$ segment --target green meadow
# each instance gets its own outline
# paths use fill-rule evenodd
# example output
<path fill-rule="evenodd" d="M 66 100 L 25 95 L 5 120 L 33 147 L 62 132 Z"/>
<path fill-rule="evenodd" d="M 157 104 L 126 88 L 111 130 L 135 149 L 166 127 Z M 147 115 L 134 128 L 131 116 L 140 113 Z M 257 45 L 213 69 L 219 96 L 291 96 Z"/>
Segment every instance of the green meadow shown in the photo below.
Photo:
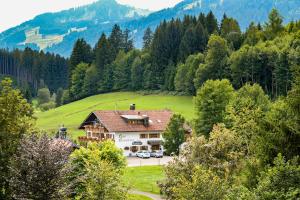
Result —
<path fill-rule="evenodd" d="M 153 110 L 170 109 L 175 113 L 179 113 L 183 115 L 187 120 L 192 120 L 194 117 L 194 112 L 193 97 L 189 96 L 176 96 L 160 94 L 156 94 L 146 95 L 138 93 L 130 92 L 117 92 L 115 93 L 102 94 L 89 97 L 82 100 L 78 101 L 44 112 L 37 111 L 35 115 L 36 115 L 37 119 L 37 126 L 42 130 L 49 132 L 49 133 L 54 132 L 63 124 L 68 128 L 69 132 L 69 136 L 75 139 L 78 136 L 85 134 L 81 131 L 77 129 L 81 123 L 88 115 L 90 113 L 96 110 L 128 110 L 131 103 L 136 103 L 136 110 Z"/>
<path fill-rule="evenodd" d="M 163 179 L 165 177 L 162 166 L 143 166 L 141 167 L 127 167 L 125 171 L 124 177 L 124 181 L 130 186 L 134 189 L 140 191 L 157 194 L 161 193 L 157 183 Z"/>

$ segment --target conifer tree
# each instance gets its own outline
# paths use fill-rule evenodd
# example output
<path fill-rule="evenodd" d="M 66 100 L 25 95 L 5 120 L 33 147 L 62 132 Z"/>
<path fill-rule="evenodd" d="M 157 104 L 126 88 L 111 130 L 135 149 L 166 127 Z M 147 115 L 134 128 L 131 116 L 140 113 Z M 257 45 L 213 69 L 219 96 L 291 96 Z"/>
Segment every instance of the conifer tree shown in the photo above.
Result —
<path fill-rule="evenodd" d="M 206 18 L 206 28 L 209 34 L 210 35 L 216 33 L 218 33 L 218 25 L 217 20 L 211 10 L 207 15 Z"/>
<path fill-rule="evenodd" d="M 149 26 L 145 31 L 144 33 L 143 40 L 143 49 L 145 50 L 149 49 L 153 38 L 153 34 Z"/>
<path fill-rule="evenodd" d="M 69 70 L 70 80 L 71 80 L 72 73 L 79 63 L 88 63 L 88 64 L 92 62 L 92 53 L 90 45 L 83 39 L 78 39 L 74 45 L 71 55 L 70 60 Z"/>

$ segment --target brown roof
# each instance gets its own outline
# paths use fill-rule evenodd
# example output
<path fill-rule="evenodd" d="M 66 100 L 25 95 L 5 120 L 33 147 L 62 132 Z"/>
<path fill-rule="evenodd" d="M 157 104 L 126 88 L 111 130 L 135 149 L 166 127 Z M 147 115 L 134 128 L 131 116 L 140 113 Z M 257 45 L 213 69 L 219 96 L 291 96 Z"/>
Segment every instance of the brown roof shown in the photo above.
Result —
<path fill-rule="evenodd" d="M 96 111 L 92 113 L 91 112 L 91 116 L 93 113 L 98 119 L 103 126 L 110 132 L 135 132 L 160 131 L 164 131 L 166 128 L 172 116 L 172 112 L 168 110 L 152 111 L 151 111 L 126 110 L 128 111 Z M 150 125 L 146 126 L 143 124 L 128 124 L 124 118 L 124 115 L 133 115 L 140 116 L 145 117 L 145 116 L 149 117 L 149 124 Z M 82 128 L 85 122 L 84 121 L 80 128 Z"/>

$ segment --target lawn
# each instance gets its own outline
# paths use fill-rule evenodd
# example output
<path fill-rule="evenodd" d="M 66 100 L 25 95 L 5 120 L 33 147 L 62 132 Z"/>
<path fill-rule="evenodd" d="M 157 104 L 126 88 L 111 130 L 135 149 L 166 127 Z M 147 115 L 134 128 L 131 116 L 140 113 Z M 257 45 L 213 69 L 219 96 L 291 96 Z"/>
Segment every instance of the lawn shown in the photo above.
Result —
<path fill-rule="evenodd" d="M 151 192 L 149 193 L 159 194 L 160 191 L 158 186 L 157 185 L 157 181 L 162 180 L 164 177 L 164 173 L 162 167 L 163 166 L 143 166 L 141 167 L 130 167 L 126 168 L 125 174 L 124 176 L 124 180 L 128 185 L 134 189 L 145 192 Z"/>
<path fill-rule="evenodd" d="M 63 124 L 69 129 L 69 133 L 71 133 L 71 137 L 75 138 L 80 135 L 85 134 L 77 129 L 80 124 L 87 116 L 90 112 L 97 110 L 112 110 L 116 109 L 121 110 L 125 110 L 129 109 L 129 106 L 132 102 L 136 104 L 137 109 L 144 110 L 152 110 L 169 109 L 176 113 L 180 113 L 189 120 L 193 119 L 194 115 L 193 106 L 193 98 L 190 96 L 155 95 L 143 95 L 138 93 L 130 92 L 118 92 L 114 93 L 102 94 L 98 95 L 89 97 L 82 100 L 71 103 L 49 111 L 43 112 L 36 112 L 37 121 L 37 125 L 39 128 L 48 132 L 55 132 Z"/>

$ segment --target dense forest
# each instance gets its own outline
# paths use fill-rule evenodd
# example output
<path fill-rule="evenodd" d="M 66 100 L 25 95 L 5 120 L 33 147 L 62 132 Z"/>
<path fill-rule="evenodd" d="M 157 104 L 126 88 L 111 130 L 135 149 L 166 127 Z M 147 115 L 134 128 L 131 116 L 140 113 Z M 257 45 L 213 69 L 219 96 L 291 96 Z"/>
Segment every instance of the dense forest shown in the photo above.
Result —
<path fill-rule="evenodd" d="M 134 49 L 128 30 L 122 31 L 118 25 L 114 26 L 110 37 L 103 34 L 93 50 L 83 39 L 78 40 L 75 45 L 70 58 L 69 88 L 66 101 L 77 100 L 87 96 L 99 93 L 124 90 L 157 90 L 176 91 L 182 94 L 195 95 L 197 90 L 206 80 L 228 78 L 237 90 L 246 83 L 257 83 L 261 85 L 265 92 L 273 98 L 282 95 L 286 95 L 291 86 L 291 73 L 295 61 L 294 52 L 298 45 L 293 42 L 299 36 L 297 32 L 300 28 L 300 22 L 291 22 L 285 27 L 282 23 L 282 16 L 274 9 L 269 16 L 269 21 L 263 25 L 251 23 L 245 33 L 241 32 L 238 21 L 225 15 L 219 24 L 212 12 L 205 15 L 201 13 L 198 17 L 186 16 L 182 19 L 174 19 L 168 22 L 163 20 L 154 33 L 149 29 L 145 30 L 143 50 Z"/>
<path fill-rule="evenodd" d="M 58 55 L 47 53 L 35 51 L 29 48 L 27 48 L 23 51 L 17 49 L 11 52 L 5 49 L 0 50 L 0 76 L 8 76 L 12 77 L 15 81 L 15 83 L 22 91 L 29 100 L 32 96 L 35 97 L 39 88 L 48 87 L 52 93 L 56 92 L 60 88 L 66 88 L 68 83 L 68 60 Z"/>

